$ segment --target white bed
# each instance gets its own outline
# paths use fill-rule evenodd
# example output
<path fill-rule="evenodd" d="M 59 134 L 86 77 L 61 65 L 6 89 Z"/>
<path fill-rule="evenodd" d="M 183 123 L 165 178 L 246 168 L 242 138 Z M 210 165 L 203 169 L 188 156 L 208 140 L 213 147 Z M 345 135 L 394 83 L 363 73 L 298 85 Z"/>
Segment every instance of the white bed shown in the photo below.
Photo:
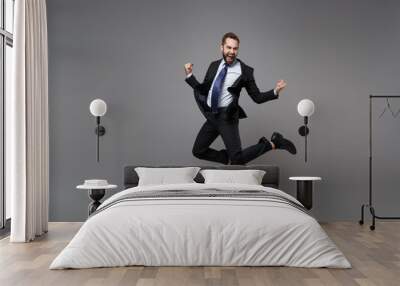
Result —
<path fill-rule="evenodd" d="M 227 184 L 206 184 L 192 183 L 149 186 L 139 186 L 127 189 L 107 199 L 100 207 L 97 213 L 87 220 L 72 240 L 50 265 L 50 269 L 106 267 L 135 265 L 156 266 L 280 266 L 350 268 L 350 263 L 323 230 L 316 220 L 297 206 L 298 202 L 291 196 L 275 188 L 251 185 Z M 186 196 L 122 199 L 145 191 L 164 192 L 171 190 L 205 193 L 210 190 L 221 192 L 237 192 L 241 190 L 261 191 L 274 199 L 229 196 L 225 197 L 211 196 L 194 197 Z"/>

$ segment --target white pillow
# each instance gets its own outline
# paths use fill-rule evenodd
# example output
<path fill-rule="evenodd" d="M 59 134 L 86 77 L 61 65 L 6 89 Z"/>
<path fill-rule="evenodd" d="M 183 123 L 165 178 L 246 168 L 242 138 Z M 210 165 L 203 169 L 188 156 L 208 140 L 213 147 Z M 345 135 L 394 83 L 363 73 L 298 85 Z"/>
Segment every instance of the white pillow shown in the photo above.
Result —
<path fill-rule="evenodd" d="M 195 183 L 194 179 L 201 168 L 197 167 L 192 167 L 170 168 L 154 168 L 140 167 L 136 167 L 135 170 L 139 177 L 138 186 L 153 185 L 174 184 Z"/>
<path fill-rule="evenodd" d="M 263 177 L 266 172 L 261 170 L 220 170 L 207 169 L 200 171 L 205 180 L 205 183 L 227 183 L 244 184 L 257 185 L 261 185 Z"/>

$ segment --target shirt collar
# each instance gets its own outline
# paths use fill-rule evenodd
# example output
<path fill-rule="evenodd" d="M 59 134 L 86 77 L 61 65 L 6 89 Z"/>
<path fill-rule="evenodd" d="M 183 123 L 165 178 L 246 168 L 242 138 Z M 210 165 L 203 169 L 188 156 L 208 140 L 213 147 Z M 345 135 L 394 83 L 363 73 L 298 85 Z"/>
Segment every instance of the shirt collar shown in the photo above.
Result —
<path fill-rule="evenodd" d="M 238 61 L 236 57 L 234 61 L 232 64 L 227 64 L 228 67 L 232 67 L 238 63 Z M 226 62 L 224 58 L 222 58 L 221 61 L 221 65 L 224 65 Z"/>

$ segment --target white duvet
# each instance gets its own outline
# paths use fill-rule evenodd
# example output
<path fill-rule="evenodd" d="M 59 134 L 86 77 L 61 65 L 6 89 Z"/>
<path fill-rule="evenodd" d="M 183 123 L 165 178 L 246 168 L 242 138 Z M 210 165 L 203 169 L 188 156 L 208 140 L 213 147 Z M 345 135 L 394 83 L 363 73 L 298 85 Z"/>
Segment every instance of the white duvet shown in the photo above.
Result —
<path fill-rule="evenodd" d="M 277 202 L 246 198 L 236 199 L 228 198 L 216 198 L 154 199 L 135 201 L 124 201 L 111 206 L 89 218 L 71 241 L 50 265 L 50 269 L 103 267 L 135 265 L 156 266 L 272 266 L 316 267 L 351 268 L 350 263 L 323 230 L 315 219 L 295 207 Z M 227 191 L 248 189 L 265 191 L 280 195 L 298 203 L 293 197 L 277 189 L 260 186 L 231 184 L 194 184 L 185 184 L 137 187 L 125 190 L 109 198 L 101 205 L 100 209 L 112 201 L 131 192 L 139 192 L 159 190 L 202 190 L 206 187 L 222 189 Z"/>

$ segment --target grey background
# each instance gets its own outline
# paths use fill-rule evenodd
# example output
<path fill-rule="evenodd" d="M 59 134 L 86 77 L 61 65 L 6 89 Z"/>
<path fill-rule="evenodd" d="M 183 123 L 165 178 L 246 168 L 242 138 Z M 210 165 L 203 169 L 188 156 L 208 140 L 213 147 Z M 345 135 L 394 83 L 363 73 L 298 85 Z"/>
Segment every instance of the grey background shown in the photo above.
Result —
<path fill-rule="evenodd" d="M 281 188 L 291 194 L 295 194 L 295 183 L 287 180 L 290 175 L 317 175 L 324 179 L 315 186 L 313 214 L 321 221 L 358 219 L 360 204 L 367 200 L 368 172 L 368 94 L 400 93 L 400 67 L 398 55 L 400 48 L 400 3 L 396 1 L 324 1 L 318 0 L 288 1 L 187 1 L 150 1 L 48 0 L 50 141 L 50 221 L 81 221 L 86 219 L 88 199 L 86 192 L 74 189 L 86 178 L 105 178 L 121 187 L 124 164 L 175 164 L 194 165 L 209 164 L 192 157 L 191 150 L 195 137 L 204 120 L 196 107 L 191 90 L 184 80 L 183 64 L 190 61 L 194 64 L 194 73 L 202 80 L 210 61 L 220 58 L 219 41 L 225 32 L 232 31 L 238 34 L 241 40 L 239 58 L 255 69 L 256 80 L 261 90 L 273 88 L 276 81 L 283 77 L 288 83 L 288 87 L 278 100 L 259 105 L 252 102 L 243 89 L 240 102 L 250 117 L 240 122 L 243 147 L 255 143 L 263 135 L 269 137 L 275 129 L 293 140 L 300 151 L 295 157 L 284 151 L 270 152 L 255 160 L 253 164 L 275 164 L 281 167 Z M 397 188 L 399 181 L 399 116 L 395 120 L 386 114 L 380 120 L 376 119 L 384 107 L 384 101 L 378 101 L 374 109 L 375 183 L 378 212 L 382 215 L 394 215 L 399 209 L 400 194 Z M 316 110 L 310 121 L 309 162 L 304 164 L 304 140 L 296 132 L 302 121 L 296 110 L 297 104 L 303 97 L 315 101 Z M 108 112 L 102 121 L 107 133 L 101 140 L 101 163 L 97 163 L 95 157 L 95 119 L 89 114 L 89 103 L 96 98 L 102 98 L 108 103 Z M 400 101 L 392 100 L 394 110 L 400 109 Z M 214 144 L 219 149 L 223 145 L 219 138 Z"/>

